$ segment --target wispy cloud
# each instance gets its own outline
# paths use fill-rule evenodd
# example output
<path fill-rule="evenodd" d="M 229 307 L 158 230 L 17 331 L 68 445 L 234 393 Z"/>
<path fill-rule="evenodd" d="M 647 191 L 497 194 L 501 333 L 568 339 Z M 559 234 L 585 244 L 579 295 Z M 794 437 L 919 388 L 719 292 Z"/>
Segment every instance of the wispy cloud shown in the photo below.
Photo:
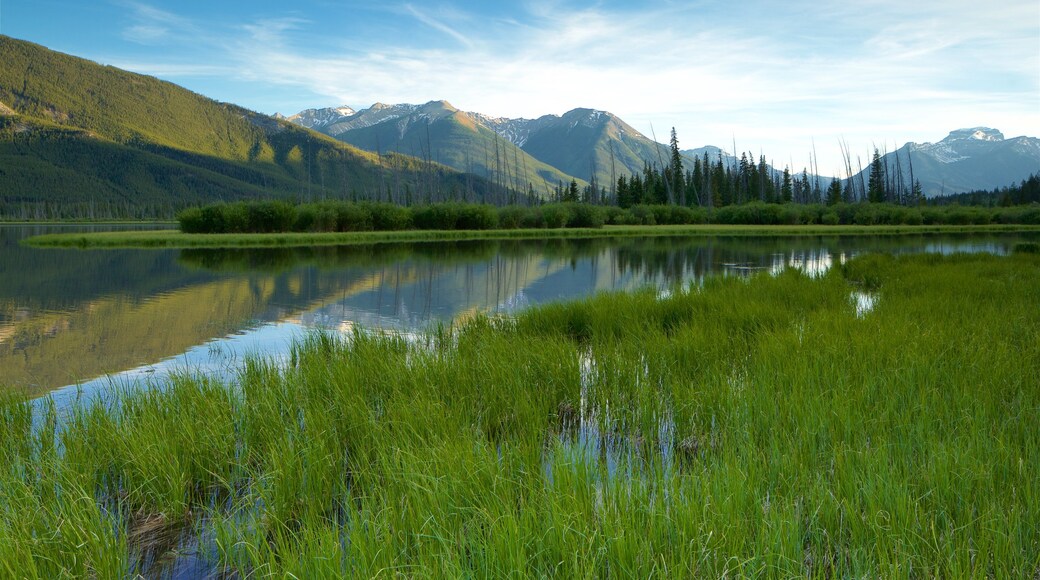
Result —
<path fill-rule="evenodd" d="M 407 13 L 423 24 L 443 33 L 457 41 L 465 47 L 471 48 L 475 45 L 469 38 L 443 22 L 433 17 L 427 13 L 421 11 L 411 4 L 405 4 L 404 9 Z"/>
<path fill-rule="evenodd" d="M 200 30 L 188 19 L 171 12 L 144 3 L 131 0 L 121 0 L 117 3 L 126 8 L 133 23 L 125 28 L 122 32 L 123 38 L 135 43 L 151 45 L 172 41 L 182 40 L 187 36 L 199 36 Z"/>
<path fill-rule="evenodd" d="M 136 19 L 123 35 L 153 42 L 175 35 L 207 38 L 214 61 L 190 74 L 224 74 L 246 81 L 261 81 L 300 94 L 298 108 L 335 104 L 366 106 L 373 102 L 419 102 L 442 97 L 465 109 L 505 116 L 533 116 L 584 105 L 613 111 L 643 130 L 675 126 L 688 145 L 726 145 L 734 136 L 750 148 L 773 150 L 782 159 L 842 136 L 863 147 L 886 139 L 917 140 L 938 139 L 959 125 L 992 124 L 1011 132 L 1040 133 L 1040 7 L 1032 0 L 1014 0 L 995 6 L 957 0 L 907 2 L 872 0 L 854 5 L 795 1 L 780 9 L 769 3 L 755 2 L 739 11 L 709 3 L 653 3 L 626 10 L 574 4 L 561 0 L 532 0 L 519 12 L 496 18 L 444 6 L 433 8 L 408 4 L 384 8 L 393 39 L 374 37 L 341 39 L 328 32 L 320 38 L 318 22 L 297 18 L 257 19 L 214 33 L 173 14 L 133 2 Z M 404 21 L 415 21 L 436 34 L 416 40 Z M 293 102 L 276 106 L 291 113 Z"/>

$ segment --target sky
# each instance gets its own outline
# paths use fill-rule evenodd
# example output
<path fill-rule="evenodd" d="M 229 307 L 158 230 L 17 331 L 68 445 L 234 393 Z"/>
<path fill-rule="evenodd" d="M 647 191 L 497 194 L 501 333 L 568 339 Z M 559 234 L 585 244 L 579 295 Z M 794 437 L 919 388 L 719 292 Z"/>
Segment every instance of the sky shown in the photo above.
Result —
<path fill-rule="evenodd" d="M 776 166 L 807 167 L 815 148 L 821 175 L 842 174 L 841 142 L 866 164 L 874 148 L 892 150 L 908 142 L 936 142 L 957 128 L 983 126 L 999 129 L 1007 136 L 1040 136 L 1040 3 L 1036 0 L 906 0 L 746 2 L 570 0 L 405 2 L 218 0 L 0 0 L 0 34 L 35 42 L 51 49 L 171 81 L 206 96 L 270 114 L 341 105 L 360 109 L 375 103 L 417 103 L 445 99 L 460 109 L 496 116 L 533 118 L 581 107 L 610 111 L 647 135 L 665 141 L 674 126 L 682 149 L 711 145 L 765 156 Z"/>

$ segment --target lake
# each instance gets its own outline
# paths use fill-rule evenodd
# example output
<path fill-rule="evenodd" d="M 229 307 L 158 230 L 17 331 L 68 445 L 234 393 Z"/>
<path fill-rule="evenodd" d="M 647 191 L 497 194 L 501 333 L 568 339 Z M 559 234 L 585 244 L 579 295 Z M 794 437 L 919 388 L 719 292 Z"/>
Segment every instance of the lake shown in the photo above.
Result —
<path fill-rule="evenodd" d="M 696 283 L 708 274 L 747 276 L 795 267 L 815 276 L 848 258 L 864 252 L 990 252 L 1004 255 L 1017 242 L 1038 239 L 1036 234 L 865 236 L 600 238 L 585 240 L 514 240 L 282 249 L 88 250 L 35 249 L 18 245 L 27 236 L 46 233 L 148 226 L 1 225 L 0 230 L 0 385 L 26 389 L 35 396 L 53 392 L 59 402 L 90 395 L 111 384 L 147 382 L 180 369 L 230 376 L 246 355 L 285 356 L 293 339 L 315 328 L 348 332 L 357 327 L 408 332 L 488 313 L 507 315 L 534 304 L 576 299 L 601 291 L 653 287 L 663 291 Z"/>

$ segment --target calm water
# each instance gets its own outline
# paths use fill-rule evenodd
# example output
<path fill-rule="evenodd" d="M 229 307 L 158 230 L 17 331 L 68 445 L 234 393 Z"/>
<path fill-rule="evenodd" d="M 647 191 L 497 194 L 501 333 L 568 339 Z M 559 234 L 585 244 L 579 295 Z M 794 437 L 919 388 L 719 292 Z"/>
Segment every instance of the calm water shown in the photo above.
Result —
<path fill-rule="evenodd" d="M 35 394 L 54 392 L 60 403 L 116 382 L 148 381 L 183 368 L 217 373 L 232 372 L 245 355 L 284 356 L 292 339 L 318 327 L 347 331 L 357 325 L 408 332 L 485 313 L 511 313 L 531 305 L 583 297 L 595 292 L 653 286 L 663 290 L 693 283 L 710 274 L 747 275 L 793 267 L 817 274 L 858 253 L 878 250 L 891 253 L 981 251 L 1004 254 L 1018 241 L 1038 239 L 1033 235 L 740 238 L 640 238 L 396 244 L 335 248 L 242 250 L 42 250 L 19 246 L 18 240 L 33 234 L 72 230 L 78 226 L 0 226 L 0 385 L 28 387 Z"/>

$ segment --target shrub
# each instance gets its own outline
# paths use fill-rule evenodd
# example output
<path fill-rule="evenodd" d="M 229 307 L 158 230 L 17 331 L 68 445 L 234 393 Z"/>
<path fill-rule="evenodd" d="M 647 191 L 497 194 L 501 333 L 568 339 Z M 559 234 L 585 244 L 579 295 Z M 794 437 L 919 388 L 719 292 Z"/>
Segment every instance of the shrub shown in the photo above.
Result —
<path fill-rule="evenodd" d="M 656 225 L 656 220 L 655 213 L 649 206 L 643 205 L 636 205 L 628 209 L 632 220 L 635 225 Z"/>
<path fill-rule="evenodd" d="M 456 225 L 457 229 L 474 230 L 486 230 L 495 229 L 499 224 L 499 217 L 495 208 L 489 205 L 481 204 L 475 205 L 465 205 L 461 206 L 458 218 Z"/>
<path fill-rule="evenodd" d="M 878 223 L 879 217 L 878 211 L 873 205 L 866 203 L 861 203 L 856 206 L 854 210 L 852 223 L 859 225 L 873 225 Z"/>
<path fill-rule="evenodd" d="M 193 207 L 181 211 L 176 215 L 180 230 L 184 233 L 205 233 L 204 224 L 202 208 Z"/>
<path fill-rule="evenodd" d="M 312 204 L 306 204 L 298 207 L 296 211 L 296 216 L 292 227 L 293 231 L 299 232 L 318 231 L 317 224 L 317 219 L 318 209 L 316 205 Z"/>
<path fill-rule="evenodd" d="M 542 219 L 546 228 L 562 228 L 566 226 L 570 218 L 570 213 L 567 207 L 561 204 L 542 205 L 541 211 Z"/>
<path fill-rule="evenodd" d="M 525 215 L 529 210 L 526 208 L 514 205 L 498 208 L 498 227 L 505 229 L 514 229 L 522 227 L 523 222 Z"/>
<path fill-rule="evenodd" d="M 412 223 L 415 228 L 423 230 L 454 230 L 457 226 L 461 211 L 461 205 L 452 203 L 440 203 L 429 205 L 419 206 L 412 209 Z"/>
<path fill-rule="evenodd" d="M 237 203 L 221 206 L 222 222 L 222 231 L 226 233 L 244 233 L 253 231 L 251 221 L 254 204 L 248 204 L 244 202 Z"/>
<path fill-rule="evenodd" d="M 267 201 L 247 204 L 235 204 L 228 207 L 225 231 L 266 233 L 277 232 L 285 232 L 290 230 L 295 220 L 295 210 L 293 206 L 285 202 L 279 201 Z M 243 213 L 246 217 L 244 225 L 242 222 Z"/>
<path fill-rule="evenodd" d="M 583 204 L 571 203 L 566 206 L 568 213 L 567 227 L 584 228 L 601 228 L 604 224 L 606 220 L 606 213 L 601 207 L 587 204 Z"/>
<path fill-rule="evenodd" d="M 355 231 L 370 231 L 374 229 L 372 213 L 367 206 L 356 204 L 345 204 L 339 204 L 335 207 L 336 215 L 336 231 L 344 232 Z"/>
<path fill-rule="evenodd" d="M 521 227 L 534 229 L 546 227 L 543 212 L 541 207 L 535 207 L 531 208 L 527 208 L 521 219 Z"/>
<path fill-rule="evenodd" d="M 411 213 L 407 208 L 390 203 L 366 203 L 365 206 L 371 212 L 372 222 L 372 228 L 377 231 L 390 231 L 405 230 L 411 228 Z"/>

